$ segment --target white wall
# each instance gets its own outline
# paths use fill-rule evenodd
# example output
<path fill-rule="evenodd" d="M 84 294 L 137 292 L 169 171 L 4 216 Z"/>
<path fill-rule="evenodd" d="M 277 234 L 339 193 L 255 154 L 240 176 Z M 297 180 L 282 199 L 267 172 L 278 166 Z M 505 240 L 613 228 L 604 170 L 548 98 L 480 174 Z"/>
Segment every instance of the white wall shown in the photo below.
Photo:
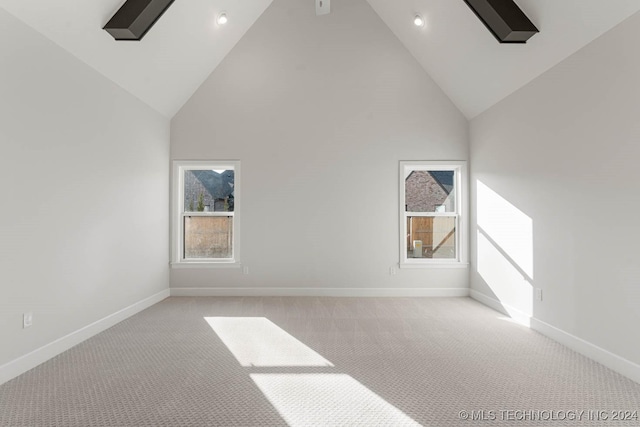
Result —
<path fill-rule="evenodd" d="M 169 123 L 166 119 L 0 8 L 0 366 L 132 304 L 168 288 L 168 215 Z M 35 324 L 30 328 L 22 330 L 22 313 L 33 311 Z"/>
<path fill-rule="evenodd" d="M 480 212 L 471 224 L 486 222 L 472 229 L 472 238 L 484 227 L 492 242 L 483 235 L 472 239 L 472 289 L 574 336 L 640 365 L 640 341 L 637 334 L 640 321 L 640 223 L 637 219 L 640 208 L 640 91 L 639 76 L 640 14 L 636 14 L 471 122 L 472 206 Z M 532 302 L 533 286 L 543 289 L 543 302 Z M 500 213 L 499 221 L 488 221 L 485 215 Z"/>
<path fill-rule="evenodd" d="M 275 0 L 171 122 L 171 159 L 239 159 L 242 163 L 242 263 L 249 267 L 249 276 L 236 269 L 171 270 L 171 287 L 224 288 L 437 288 L 468 288 L 468 269 L 404 270 L 391 277 L 389 268 L 398 263 L 398 160 L 466 160 L 468 156 L 468 127 L 465 119 L 364 0 L 334 1 L 331 15 L 316 17 L 313 3 L 290 0 Z"/>

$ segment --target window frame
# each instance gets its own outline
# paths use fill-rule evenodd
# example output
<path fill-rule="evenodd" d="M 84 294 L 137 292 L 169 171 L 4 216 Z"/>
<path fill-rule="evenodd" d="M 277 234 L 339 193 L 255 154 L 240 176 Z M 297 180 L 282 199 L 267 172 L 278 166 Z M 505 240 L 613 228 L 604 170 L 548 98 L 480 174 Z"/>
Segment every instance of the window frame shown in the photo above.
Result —
<path fill-rule="evenodd" d="M 399 170 L 399 268 L 431 268 L 435 267 L 446 268 L 467 267 L 468 261 L 468 174 L 466 161 L 400 161 Z M 456 233 L 455 237 L 456 257 L 451 259 L 433 258 L 408 258 L 406 245 L 407 233 L 407 218 L 416 216 L 432 217 L 455 216 Z M 409 212 L 405 211 L 406 197 L 405 179 L 413 171 L 454 171 L 455 209 L 454 215 L 450 212 Z"/>
<path fill-rule="evenodd" d="M 200 161 L 186 160 L 174 160 L 172 166 L 172 199 L 171 203 L 172 217 L 171 221 L 172 227 L 171 259 L 170 263 L 172 268 L 240 267 L 240 249 L 241 183 L 240 160 L 204 160 Z M 184 217 L 186 213 L 184 203 L 184 175 L 187 170 L 203 170 L 230 169 L 234 169 L 234 210 L 230 212 L 188 212 L 189 216 L 229 216 L 233 217 L 232 226 L 232 258 L 206 258 L 194 259 L 184 258 Z"/>

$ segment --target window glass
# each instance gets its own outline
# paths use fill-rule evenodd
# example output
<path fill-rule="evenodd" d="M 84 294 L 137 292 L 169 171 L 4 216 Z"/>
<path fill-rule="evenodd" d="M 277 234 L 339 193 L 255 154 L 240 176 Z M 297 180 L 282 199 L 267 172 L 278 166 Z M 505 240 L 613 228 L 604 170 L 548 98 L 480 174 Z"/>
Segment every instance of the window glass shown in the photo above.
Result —
<path fill-rule="evenodd" d="M 435 217 L 423 216 L 415 217 L 409 216 L 407 219 L 407 258 L 423 258 L 456 259 L 456 217 L 440 216 Z"/>
<path fill-rule="evenodd" d="M 233 226 L 233 217 L 219 216 L 184 216 L 184 259 L 211 258 L 232 258 Z"/>
<path fill-rule="evenodd" d="M 412 170 L 405 180 L 405 211 L 410 212 L 455 212 L 456 208 L 455 203 L 455 173 L 451 170 L 436 171 L 422 170 Z"/>
<path fill-rule="evenodd" d="M 184 170 L 184 212 L 232 212 L 234 209 L 234 170 Z"/>

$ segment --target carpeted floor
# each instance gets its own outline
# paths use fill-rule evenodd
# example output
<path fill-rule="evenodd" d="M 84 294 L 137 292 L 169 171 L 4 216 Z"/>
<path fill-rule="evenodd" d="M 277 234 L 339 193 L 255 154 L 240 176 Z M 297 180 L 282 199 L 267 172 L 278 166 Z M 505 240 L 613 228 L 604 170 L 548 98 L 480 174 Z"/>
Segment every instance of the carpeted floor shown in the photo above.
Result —
<path fill-rule="evenodd" d="M 182 298 L 172 297 L 138 314 L 0 387 L 0 426 L 349 426 L 517 426 L 640 426 L 638 419 L 619 420 L 640 411 L 640 385 L 631 381 L 537 333 L 504 319 L 501 315 L 467 298 Z"/>

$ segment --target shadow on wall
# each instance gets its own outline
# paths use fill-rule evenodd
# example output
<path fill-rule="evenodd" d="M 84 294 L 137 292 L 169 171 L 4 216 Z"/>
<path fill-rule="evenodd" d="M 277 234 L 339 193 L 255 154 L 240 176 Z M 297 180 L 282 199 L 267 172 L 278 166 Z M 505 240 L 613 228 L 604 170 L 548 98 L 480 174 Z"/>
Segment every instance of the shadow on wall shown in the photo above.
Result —
<path fill-rule="evenodd" d="M 477 211 L 477 252 L 476 267 L 479 274 L 508 314 L 514 319 L 529 326 L 530 319 L 533 315 L 534 285 L 533 278 L 533 223 L 532 219 L 482 182 L 476 179 Z"/>

